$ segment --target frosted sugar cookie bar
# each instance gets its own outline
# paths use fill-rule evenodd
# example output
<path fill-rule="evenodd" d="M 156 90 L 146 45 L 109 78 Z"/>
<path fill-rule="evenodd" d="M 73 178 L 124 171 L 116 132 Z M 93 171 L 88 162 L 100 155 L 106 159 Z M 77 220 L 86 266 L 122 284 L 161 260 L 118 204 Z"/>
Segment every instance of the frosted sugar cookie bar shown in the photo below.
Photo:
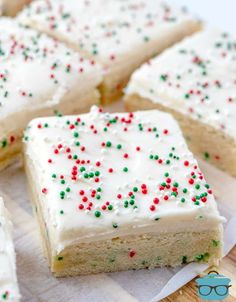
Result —
<path fill-rule="evenodd" d="M 53 115 L 55 111 L 64 113 L 83 112 L 87 110 L 91 105 L 99 103 L 99 94 L 96 88 L 101 83 L 102 72 L 95 62 L 90 60 L 85 60 L 82 56 L 43 34 L 21 27 L 13 20 L 6 18 L 0 18 L 0 56 L 1 60 L 0 69 L 0 169 L 12 162 L 13 158 L 19 154 L 21 147 L 21 139 L 23 131 L 27 124 L 32 118 L 43 115 Z"/>
<path fill-rule="evenodd" d="M 31 2 L 31 0 L 0 0 L 0 14 L 2 14 L 10 16 L 15 16 L 23 7 Z"/>
<path fill-rule="evenodd" d="M 108 103 L 121 96 L 123 87 L 126 85 L 131 73 L 145 61 L 160 52 L 167 47 L 187 36 L 200 29 L 200 23 L 189 14 L 183 10 L 173 7 L 162 1 L 156 0 L 148 0 L 144 1 L 130 0 L 125 1 L 121 0 L 114 1 L 110 0 L 77 1 L 71 0 L 40 0 L 34 2 L 28 7 L 23 12 L 19 17 L 22 22 L 67 43 L 71 47 L 87 55 L 103 65 L 105 72 L 104 80 L 101 86 L 101 90 L 104 103 Z"/>
<path fill-rule="evenodd" d="M 93 107 L 88 115 L 42 118 L 36 119 L 31 122 L 25 134 L 25 164 L 28 180 L 41 229 L 45 250 L 53 273 L 57 276 L 62 276 L 117 271 L 131 269 L 152 268 L 165 265 L 174 266 L 193 261 L 217 262 L 221 258 L 222 246 L 222 219 L 219 215 L 212 191 L 201 172 L 196 161 L 188 150 L 179 128 L 174 119 L 168 114 L 157 111 L 115 114 L 102 113 L 97 107 Z"/>
<path fill-rule="evenodd" d="M 134 73 L 127 89 L 127 94 L 125 102 L 128 110 L 151 109 L 155 108 L 167 111 L 174 114 L 181 126 L 190 148 L 195 153 L 202 156 L 220 168 L 236 177 L 236 79 L 235 75 L 236 71 L 236 39 L 226 33 L 223 33 L 216 30 L 208 30 L 196 34 L 173 47 L 143 66 Z"/>
<path fill-rule="evenodd" d="M 20 301 L 20 297 L 18 287 L 16 275 L 15 254 L 12 239 L 12 227 L 7 210 L 5 209 L 2 198 L 0 196 L 0 301 L 2 302 L 7 301 L 16 302 Z"/>

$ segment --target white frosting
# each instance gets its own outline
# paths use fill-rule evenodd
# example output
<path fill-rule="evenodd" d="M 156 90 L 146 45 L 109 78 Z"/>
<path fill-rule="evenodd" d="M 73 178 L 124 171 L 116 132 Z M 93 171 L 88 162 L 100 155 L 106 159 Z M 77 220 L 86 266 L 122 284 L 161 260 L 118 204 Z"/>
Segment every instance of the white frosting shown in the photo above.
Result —
<path fill-rule="evenodd" d="M 27 115 L 30 111 L 37 110 L 54 106 L 64 101 L 69 93 L 76 93 L 78 99 L 95 88 L 102 81 L 101 68 L 92 62 L 84 59 L 78 54 L 72 51 L 62 44 L 46 36 L 35 31 L 20 27 L 15 21 L 7 18 L 1 18 L 0 23 L 0 59 L 1 61 L 0 70 L 0 142 L 11 131 L 17 130 L 25 127 L 27 122 Z"/>
<path fill-rule="evenodd" d="M 194 24 L 198 23 L 187 13 L 181 9 L 173 7 L 159 0 L 118 0 L 114 1 L 104 0 L 83 0 L 79 1 L 69 0 L 40 0 L 34 2 L 28 7 L 23 12 L 19 17 L 21 21 L 34 26 L 36 24 L 40 29 L 60 38 L 104 64 L 110 70 L 118 70 L 125 66 L 130 65 L 136 56 L 143 58 L 142 51 L 150 52 L 149 57 L 158 52 L 163 44 L 169 39 L 174 39 L 176 27 L 178 34 L 182 25 L 182 32 L 186 31 L 185 26 L 190 23 Z"/>
<path fill-rule="evenodd" d="M 127 94 L 137 94 L 150 100 L 155 103 L 159 103 L 178 111 L 213 127 L 236 139 L 236 39 L 228 35 L 215 30 L 207 30 L 198 33 L 173 47 L 140 68 L 133 75 L 127 89 Z"/>
<path fill-rule="evenodd" d="M 15 302 L 19 301 L 20 297 L 18 289 L 16 274 L 15 255 L 14 248 L 12 240 L 12 225 L 9 219 L 8 213 L 4 206 L 2 198 L 0 196 L 0 301 L 2 302 L 7 301 L 11 302 Z"/>
<path fill-rule="evenodd" d="M 43 118 L 32 120 L 25 134 L 25 153 L 32 166 L 33 180 L 37 189 L 45 223 L 55 253 L 60 252 L 67 244 L 110 238 L 133 233 L 180 231 L 189 230 L 205 230 L 219 225 L 222 219 L 219 215 L 214 198 L 201 173 L 193 156 L 188 149 L 178 126 L 174 119 L 168 114 L 157 111 L 147 111 L 134 113 L 134 118 L 127 113 L 111 114 L 99 112 L 97 107 L 93 107 L 88 115 Z M 179 194 L 173 196 L 175 189 Z M 107 200 L 112 207 L 106 205 Z M 197 196 L 197 201 L 191 200 Z M 113 123 L 116 116 L 118 121 Z M 163 181 L 167 185 L 164 189 Z M 183 189 L 188 189 L 184 194 Z M 92 190 L 97 190 L 93 195 Z M 75 123 L 79 116 L 79 122 Z M 159 198 L 159 202 L 153 198 Z"/>

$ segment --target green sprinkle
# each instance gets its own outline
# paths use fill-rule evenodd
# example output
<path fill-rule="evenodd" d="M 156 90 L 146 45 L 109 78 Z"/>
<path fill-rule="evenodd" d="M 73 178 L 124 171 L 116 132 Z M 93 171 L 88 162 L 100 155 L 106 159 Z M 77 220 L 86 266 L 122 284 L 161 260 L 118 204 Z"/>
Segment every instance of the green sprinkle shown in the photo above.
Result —
<path fill-rule="evenodd" d="M 126 167 L 124 167 L 123 170 L 124 172 L 128 172 L 128 168 Z"/>
<path fill-rule="evenodd" d="M 2 297 L 4 300 L 7 299 L 8 296 L 8 292 L 5 292 L 2 296 Z"/>
<path fill-rule="evenodd" d="M 220 241 L 218 240 L 212 240 L 212 243 L 214 247 L 216 247 L 220 245 Z"/>
<path fill-rule="evenodd" d="M 130 205 L 134 205 L 135 201 L 136 200 L 131 199 L 130 201 Z"/>
<path fill-rule="evenodd" d="M 108 210 L 110 210 L 110 212 L 113 208 L 113 205 L 109 204 L 111 205 L 108 205 Z"/>
<path fill-rule="evenodd" d="M 94 216 L 95 214 L 95 217 L 99 218 L 101 216 L 101 212 L 99 211 L 95 211 Z"/>
<path fill-rule="evenodd" d="M 207 261 L 209 259 L 210 255 L 209 253 L 203 253 L 205 254 L 200 254 L 195 257 L 196 260 L 199 261 Z"/>
<path fill-rule="evenodd" d="M 1 142 L 2 148 L 5 148 L 7 145 L 7 140 L 5 139 Z"/>
<path fill-rule="evenodd" d="M 183 264 L 187 263 L 187 256 L 183 256 L 182 258 L 182 262 Z"/>
<path fill-rule="evenodd" d="M 109 141 L 107 141 L 106 145 L 107 147 L 111 147 L 112 145 L 113 144 Z"/>
<path fill-rule="evenodd" d="M 162 74 L 160 77 L 160 80 L 165 81 L 167 80 L 167 75 Z"/>
<path fill-rule="evenodd" d="M 185 99 L 189 99 L 190 97 L 190 95 L 188 94 L 186 94 L 184 95 Z"/>
<path fill-rule="evenodd" d="M 113 263 L 114 261 L 115 263 L 115 257 L 111 258 L 110 257 L 109 262 Z"/>

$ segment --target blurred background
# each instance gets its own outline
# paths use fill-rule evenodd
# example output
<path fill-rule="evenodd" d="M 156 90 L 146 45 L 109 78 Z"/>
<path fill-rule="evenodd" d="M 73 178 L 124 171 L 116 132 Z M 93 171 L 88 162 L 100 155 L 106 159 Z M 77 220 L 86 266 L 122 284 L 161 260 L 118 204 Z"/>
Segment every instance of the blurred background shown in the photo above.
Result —
<path fill-rule="evenodd" d="M 236 36 L 236 0 L 169 0 L 169 2 L 180 6 L 186 6 L 190 11 L 209 23 L 212 26 L 221 28 L 230 32 Z"/>

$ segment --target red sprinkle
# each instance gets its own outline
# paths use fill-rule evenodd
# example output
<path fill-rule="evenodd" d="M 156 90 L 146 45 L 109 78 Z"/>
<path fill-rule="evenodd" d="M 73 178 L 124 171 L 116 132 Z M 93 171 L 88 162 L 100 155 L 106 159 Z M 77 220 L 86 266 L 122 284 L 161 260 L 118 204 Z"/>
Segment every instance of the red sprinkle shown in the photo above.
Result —
<path fill-rule="evenodd" d="M 136 254 L 137 253 L 133 250 L 132 249 L 129 253 L 129 255 L 131 258 L 135 256 Z"/>

